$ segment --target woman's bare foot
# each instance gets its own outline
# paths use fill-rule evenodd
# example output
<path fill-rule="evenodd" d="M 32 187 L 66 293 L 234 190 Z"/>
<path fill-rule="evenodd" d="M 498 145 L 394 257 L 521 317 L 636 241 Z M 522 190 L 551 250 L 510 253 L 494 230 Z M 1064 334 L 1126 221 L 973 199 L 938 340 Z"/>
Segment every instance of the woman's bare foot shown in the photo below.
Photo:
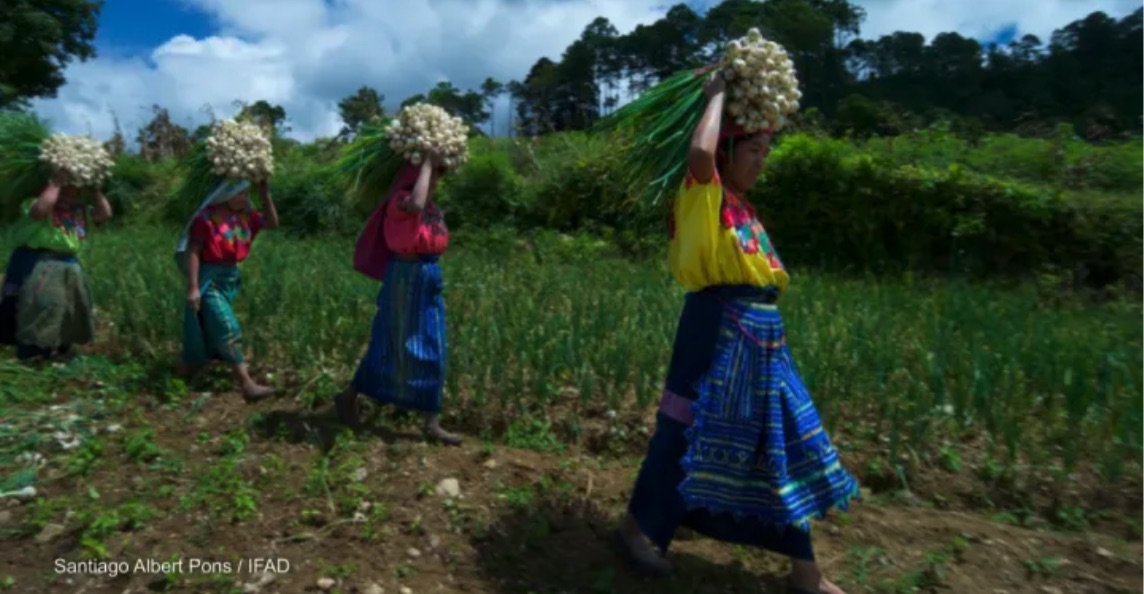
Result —
<path fill-rule="evenodd" d="M 244 400 L 251 402 L 257 401 L 273 395 L 277 392 L 274 388 L 251 383 L 251 384 L 243 386 L 242 393 Z"/>
<path fill-rule="evenodd" d="M 459 446 L 463 441 L 462 437 L 444 430 L 440 427 L 438 414 L 427 414 L 425 424 L 423 428 L 423 434 L 425 438 L 440 442 L 446 445 Z"/>
<path fill-rule="evenodd" d="M 823 577 L 820 582 L 819 591 L 823 594 L 847 594 L 840 587 Z"/>
<path fill-rule="evenodd" d="M 795 559 L 792 563 L 792 570 L 788 580 L 788 590 L 793 594 L 846 594 L 842 589 L 825 578 L 814 561 Z"/>
<path fill-rule="evenodd" d="M 615 534 L 617 544 L 638 570 L 652 575 L 663 576 L 671 573 L 671 565 L 668 561 L 653 545 L 641 531 L 633 516 L 629 512 Z"/>
<path fill-rule="evenodd" d="M 261 385 L 255 382 L 250 375 L 246 365 L 242 363 L 234 364 L 233 371 L 236 380 L 242 388 L 243 398 L 249 402 L 257 401 L 275 394 L 276 390 L 273 388 Z"/>

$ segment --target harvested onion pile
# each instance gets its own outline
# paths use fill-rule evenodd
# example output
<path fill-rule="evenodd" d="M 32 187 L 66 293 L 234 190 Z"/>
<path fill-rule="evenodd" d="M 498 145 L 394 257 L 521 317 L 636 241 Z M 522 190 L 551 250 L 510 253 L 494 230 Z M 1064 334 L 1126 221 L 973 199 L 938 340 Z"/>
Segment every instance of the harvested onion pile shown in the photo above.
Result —
<path fill-rule="evenodd" d="M 55 134 L 42 141 L 39 159 L 47 163 L 60 177 L 59 182 L 63 184 L 81 187 L 97 187 L 110 177 L 110 170 L 114 164 L 113 158 L 100 142 L 87 136 L 72 136 L 61 134 Z"/>
<path fill-rule="evenodd" d="M 240 179 L 249 179 L 256 182 L 268 179 L 274 170 L 272 148 L 269 137 L 262 128 L 251 122 L 241 122 L 233 120 L 226 120 L 214 124 L 211 135 L 206 141 L 206 152 L 215 174 L 235 180 Z"/>
<path fill-rule="evenodd" d="M 418 165 L 429 151 L 438 151 L 448 169 L 454 169 L 468 160 L 467 137 L 468 129 L 461 118 L 451 116 L 443 109 L 437 106 L 425 103 L 418 103 L 403 109 L 384 131 L 385 137 L 391 149 L 406 160 Z"/>
<path fill-rule="evenodd" d="M 745 37 L 732 42 L 729 46 L 722 63 L 724 76 L 727 80 L 729 99 L 724 111 L 749 132 L 771 129 L 777 132 L 783 128 L 789 115 L 797 112 L 802 95 L 798 88 L 798 82 L 793 64 L 784 49 L 779 45 L 763 38 L 758 29 L 752 28 Z"/>

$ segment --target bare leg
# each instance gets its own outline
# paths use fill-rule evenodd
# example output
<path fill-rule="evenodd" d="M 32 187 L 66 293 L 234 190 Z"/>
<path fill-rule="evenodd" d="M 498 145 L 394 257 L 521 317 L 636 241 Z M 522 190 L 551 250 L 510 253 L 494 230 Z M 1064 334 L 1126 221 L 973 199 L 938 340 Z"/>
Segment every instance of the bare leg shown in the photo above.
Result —
<path fill-rule="evenodd" d="M 658 575 L 665 575 L 671 572 L 671 564 L 647 538 L 640 529 L 634 517 L 629 513 L 627 513 L 617 532 L 620 541 L 619 545 L 623 547 L 630 560 L 638 566 L 641 570 Z"/>
<path fill-rule="evenodd" d="M 236 382 L 240 385 L 244 398 L 252 401 L 267 397 L 276 393 L 273 388 L 260 385 L 256 383 L 250 375 L 246 365 L 243 363 L 238 363 L 233 366 L 233 371 Z"/>
<path fill-rule="evenodd" d="M 425 424 L 423 430 L 424 435 L 428 438 L 437 440 L 447 445 L 460 445 L 463 441 L 461 436 L 448 432 L 441 428 L 439 424 L 439 415 L 435 413 L 425 413 Z"/>

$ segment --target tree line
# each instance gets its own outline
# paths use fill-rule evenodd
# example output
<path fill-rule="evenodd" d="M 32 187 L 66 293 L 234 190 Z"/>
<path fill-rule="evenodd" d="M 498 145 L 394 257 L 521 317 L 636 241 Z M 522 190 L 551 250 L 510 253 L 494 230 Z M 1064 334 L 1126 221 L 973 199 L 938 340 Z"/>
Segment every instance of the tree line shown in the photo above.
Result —
<path fill-rule="evenodd" d="M 1082 135 L 1094 139 L 1139 132 L 1144 99 L 1143 8 L 1118 19 L 1098 11 L 1054 31 L 1047 42 L 1029 34 L 1005 44 L 984 44 L 954 32 L 940 33 L 927 43 L 923 34 L 899 31 L 873 40 L 860 38 L 864 9 L 846 0 L 726 0 L 701 15 L 683 3 L 673 6 L 660 20 L 622 35 L 602 16 L 589 24 L 558 60 L 539 58 L 522 81 L 508 83 L 520 132 L 527 134 L 583 129 L 621 103 L 671 74 L 717 61 L 725 44 L 755 27 L 786 48 L 796 66 L 803 92 L 804 120 L 824 120 L 834 133 L 895 134 L 924 120 L 955 119 L 971 130 L 1033 132 L 1052 129 L 1061 122 L 1073 123 Z"/>
<path fill-rule="evenodd" d="M 427 100 L 466 120 L 478 135 L 495 130 L 493 103 L 506 93 L 510 99 L 510 133 L 528 136 L 585 129 L 626 101 L 674 73 L 716 62 L 725 44 L 755 26 L 788 50 L 800 76 L 804 109 L 794 125 L 859 136 L 898 134 L 938 120 L 949 121 L 969 137 L 987 131 L 1040 135 L 1066 122 L 1091 141 L 1139 133 L 1144 95 L 1144 8 L 1118 19 L 1098 11 L 1054 31 L 1047 43 L 1030 34 L 1003 44 L 984 44 L 951 31 L 937 35 L 927 43 L 922 34 L 901 31 L 874 39 L 860 38 L 865 11 L 847 0 L 725 0 L 701 15 L 685 4 L 673 5 L 661 19 L 621 35 L 605 17 L 595 18 L 557 60 L 541 56 L 522 79 L 504 83 L 488 77 L 477 89 L 460 89 L 448 80 L 402 101 L 400 106 Z M 24 106 L 29 98 L 52 96 L 64 82 L 62 72 L 68 61 L 91 59 L 100 2 L 92 0 L 53 0 L 49 8 L 34 0 L 12 0 L 0 8 L 0 52 L 7 56 L 0 66 L 0 108 Z M 135 136 L 141 155 L 152 161 L 179 155 L 210 130 L 206 125 L 192 131 L 172 122 L 166 108 L 153 105 L 153 118 Z M 337 103 L 344 126 L 334 141 L 351 138 L 370 119 L 386 116 L 384 93 L 365 85 Z M 290 128 L 284 107 L 257 100 L 238 104 L 240 117 L 254 119 L 282 134 Z M 117 153 L 128 144 L 117 123 L 115 135 L 107 145 Z"/>

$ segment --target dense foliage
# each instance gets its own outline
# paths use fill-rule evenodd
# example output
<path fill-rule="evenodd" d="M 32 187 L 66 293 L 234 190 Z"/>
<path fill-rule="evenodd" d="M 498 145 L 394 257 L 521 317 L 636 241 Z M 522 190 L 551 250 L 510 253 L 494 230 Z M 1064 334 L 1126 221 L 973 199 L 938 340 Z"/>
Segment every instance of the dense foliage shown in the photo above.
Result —
<path fill-rule="evenodd" d="M 930 272 L 1036 278 L 1066 287 L 1141 286 L 1141 141 L 1095 146 L 1075 138 L 1065 128 L 1047 140 L 996 134 L 970 143 L 940 126 L 903 136 L 857 141 L 799 132 L 782 138 L 771 155 L 766 176 L 751 195 L 788 263 L 865 272 Z M 471 163 L 441 184 L 440 197 L 453 230 L 508 227 L 525 234 L 542 228 L 564 233 L 586 231 L 608 238 L 630 253 L 658 252 L 666 243 L 664 211 L 642 206 L 625 196 L 624 176 L 607 141 L 599 135 L 561 133 L 538 139 L 474 140 Z M 346 178 L 337 174 L 335 145 L 277 142 L 277 172 L 271 183 L 286 230 L 294 235 L 355 234 L 376 199 L 347 192 Z M 108 193 L 122 223 L 180 222 L 188 206 L 168 199 L 180 173 L 167 160 L 152 165 L 136 155 L 121 154 Z"/>

